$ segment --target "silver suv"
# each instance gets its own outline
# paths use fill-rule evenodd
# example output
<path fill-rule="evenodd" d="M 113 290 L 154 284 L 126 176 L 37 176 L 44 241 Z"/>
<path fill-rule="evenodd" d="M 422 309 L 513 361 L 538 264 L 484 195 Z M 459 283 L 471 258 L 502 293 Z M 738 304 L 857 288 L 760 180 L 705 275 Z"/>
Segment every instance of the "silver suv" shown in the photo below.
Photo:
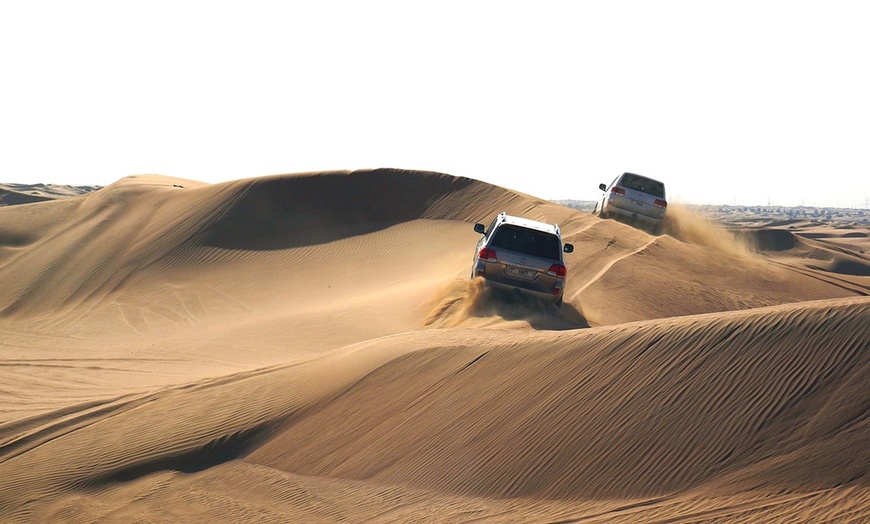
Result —
<path fill-rule="evenodd" d="M 525 294 L 552 302 L 558 306 L 562 304 L 567 270 L 561 253 L 573 253 L 573 244 L 563 244 L 559 226 L 508 215 L 502 211 L 492 222 L 488 228 L 479 223 L 474 226 L 475 231 L 483 235 L 477 244 L 473 261 L 471 277 L 483 277 L 489 285 L 498 288 L 518 289 Z"/>
<path fill-rule="evenodd" d="M 601 218 L 620 217 L 637 221 L 649 227 L 652 232 L 656 234 L 660 232 L 667 208 L 667 201 L 665 195 L 665 187 L 662 182 L 639 175 L 626 172 L 619 176 L 607 187 L 603 183 L 599 185 L 599 189 L 604 192 L 593 213 Z"/>

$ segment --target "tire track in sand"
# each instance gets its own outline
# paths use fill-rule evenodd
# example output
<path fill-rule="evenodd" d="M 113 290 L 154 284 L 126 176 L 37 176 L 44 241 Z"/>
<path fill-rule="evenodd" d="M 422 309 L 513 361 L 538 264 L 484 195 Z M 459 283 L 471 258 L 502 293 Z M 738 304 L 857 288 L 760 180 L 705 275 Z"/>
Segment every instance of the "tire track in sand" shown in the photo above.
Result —
<path fill-rule="evenodd" d="M 569 297 L 569 301 L 573 301 L 575 299 L 586 289 L 601 278 L 617 263 L 631 256 L 636 255 L 649 247 L 658 240 L 659 237 L 653 237 L 652 239 L 635 249 L 623 255 L 617 257 L 608 262 L 600 271 Z"/>

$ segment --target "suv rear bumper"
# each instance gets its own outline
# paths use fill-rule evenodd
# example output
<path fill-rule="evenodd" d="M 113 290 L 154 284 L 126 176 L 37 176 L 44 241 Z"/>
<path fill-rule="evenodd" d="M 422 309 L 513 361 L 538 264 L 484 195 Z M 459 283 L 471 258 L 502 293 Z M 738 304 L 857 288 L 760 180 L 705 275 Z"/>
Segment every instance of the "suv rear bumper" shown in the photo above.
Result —
<path fill-rule="evenodd" d="M 547 289 L 543 289 L 539 287 L 530 286 L 514 280 L 498 279 L 493 278 L 485 274 L 479 275 L 484 279 L 487 285 L 491 287 L 508 291 L 516 290 L 528 296 L 544 301 L 558 303 L 564 291 L 561 287 Z M 553 292 L 558 289 L 558 294 Z"/>
<path fill-rule="evenodd" d="M 614 215 L 618 215 L 635 220 L 637 220 L 652 225 L 661 225 L 663 221 L 663 217 L 652 217 L 633 211 L 621 208 L 611 204 L 604 208 L 604 212 Z"/>

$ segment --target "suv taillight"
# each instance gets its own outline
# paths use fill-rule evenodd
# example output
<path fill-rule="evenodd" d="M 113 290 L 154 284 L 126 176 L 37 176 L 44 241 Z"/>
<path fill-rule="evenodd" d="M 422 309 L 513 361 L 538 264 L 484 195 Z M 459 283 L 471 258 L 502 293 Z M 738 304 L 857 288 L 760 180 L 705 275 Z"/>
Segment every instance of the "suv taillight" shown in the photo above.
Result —
<path fill-rule="evenodd" d="M 497 262 L 497 255 L 494 249 L 488 248 L 482 248 L 479 253 L 479 259 L 486 260 L 492 262 Z"/>
<path fill-rule="evenodd" d="M 560 264 L 552 264 L 547 272 L 551 276 L 555 276 L 562 277 L 566 276 L 567 269 L 564 265 Z"/>
<path fill-rule="evenodd" d="M 621 195 L 625 195 L 625 191 L 624 189 L 620 187 L 615 186 L 611 188 L 611 193 L 615 193 Z"/>
<path fill-rule="evenodd" d="M 656 199 L 654 203 L 655 206 L 667 209 L 667 203 L 665 200 L 661 199 Z"/>

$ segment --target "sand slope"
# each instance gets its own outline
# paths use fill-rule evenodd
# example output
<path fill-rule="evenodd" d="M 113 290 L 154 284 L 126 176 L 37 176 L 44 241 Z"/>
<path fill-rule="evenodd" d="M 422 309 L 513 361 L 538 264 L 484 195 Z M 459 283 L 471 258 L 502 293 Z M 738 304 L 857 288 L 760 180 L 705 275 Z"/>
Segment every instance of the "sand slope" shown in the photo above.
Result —
<path fill-rule="evenodd" d="M 444 174 L 383 169 L 280 175 L 211 185 L 159 176 L 131 176 L 99 191 L 61 200 L 0 208 L 0 511 L 0 520 L 302 521 L 306 522 L 485 521 L 864 521 L 870 518 L 867 447 L 870 310 L 866 231 L 781 230 L 774 227 L 734 234 L 677 210 L 670 234 L 658 237 L 496 186 Z M 558 223 L 577 251 L 566 258 L 569 269 L 566 303 L 561 310 L 509 296 L 495 296 L 468 277 L 476 235 L 471 226 L 503 211 Z M 754 238 L 752 250 L 740 238 Z"/>

